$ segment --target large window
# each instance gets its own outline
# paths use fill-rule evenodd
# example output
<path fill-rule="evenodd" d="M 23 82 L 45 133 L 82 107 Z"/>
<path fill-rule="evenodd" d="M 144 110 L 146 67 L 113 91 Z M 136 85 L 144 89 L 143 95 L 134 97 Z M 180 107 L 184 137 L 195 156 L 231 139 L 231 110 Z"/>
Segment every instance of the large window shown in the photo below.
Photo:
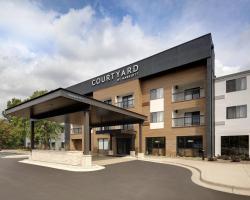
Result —
<path fill-rule="evenodd" d="M 242 118 L 246 118 L 247 116 L 247 105 L 241 105 L 239 106 L 235 106 L 227 107 L 227 119 L 233 119 Z"/>
<path fill-rule="evenodd" d="M 155 155 L 161 155 L 161 156 L 165 155 L 165 137 L 147 137 L 146 140 L 146 154 Z"/>
<path fill-rule="evenodd" d="M 226 81 L 226 91 L 227 93 L 236 91 L 245 90 L 247 87 L 247 82 L 246 77 L 243 77 L 241 78 L 229 80 Z"/>
<path fill-rule="evenodd" d="M 108 150 L 109 148 L 109 140 L 106 138 L 102 139 L 98 139 L 98 149 L 101 150 Z"/>
<path fill-rule="evenodd" d="M 202 136 L 178 136 L 177 139 L 177 154 L 180 156 L 199 156 L 200 152 L 200 151 L 202 148 Z"/>
<path fill-rule="evenodd" d="M 164 97 L 164 92 L 163 88 L 157 88 L 159 89 L 154 89 L 150 90 L 150 100 L 160 99 Z"/>
<path fill-rule="evenodd" d="M 160 112 L 152 112 L 151 115 L 151 123 L 164 122 L 164 112 L 162 111 Z"/>
<path fill-rule="evenodd" d="M 221 155 L 230 155 L 245 154 L 249 154 L 249 136 L 222 136 L 221 139 Z"/>

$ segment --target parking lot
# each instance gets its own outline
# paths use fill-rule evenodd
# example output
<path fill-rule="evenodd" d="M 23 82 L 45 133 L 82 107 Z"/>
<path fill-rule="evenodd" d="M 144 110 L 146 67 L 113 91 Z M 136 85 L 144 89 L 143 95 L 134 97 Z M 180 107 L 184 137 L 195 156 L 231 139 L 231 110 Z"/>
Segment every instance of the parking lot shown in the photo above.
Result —
<path fill-rule="evenodd" d="M 0 158 L 0 189 L 1 199 L 6 200 L 10 199 L 13 200 L 43 200 L 47 199 L 64 200 L 72 199 L 76 200 L 80 199 L 95 200 L 106 200 L 117 199 L 121 200 L 134 199 L 140 200 L 151 199 L 169 199 L 173 200 L 178 199 L 190 199 L 217 200 L 249 199 L 249 197 L 225 193 L 212 190 L 201 187 L 193 183 L 190 178 L 191 172 L 183 168 L 169 165 L 139 161 L 138 160 L 109 165 L 104 170 L 93 172 L 71 172 L 19 163 L 17 159 L 6 159 Z"/>

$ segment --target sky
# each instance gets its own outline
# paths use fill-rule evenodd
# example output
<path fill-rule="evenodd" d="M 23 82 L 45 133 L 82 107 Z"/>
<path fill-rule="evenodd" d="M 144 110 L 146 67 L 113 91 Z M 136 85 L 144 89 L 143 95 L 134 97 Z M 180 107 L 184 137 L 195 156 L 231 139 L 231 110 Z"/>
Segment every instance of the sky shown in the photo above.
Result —
<path fill-rule="evenodd" d="M 123 66 L 187 41 L 208 33 L 212 34 L 215 50 L 215 66 L 216 76 L 219 76 L 250 69 L 250 0 L 171 0 L 50 0 L 0 0 L 0 110 L 6 109 L 6 101 L 14 97 L 24 99 L 31 95 L 36 90 L 51 90 L 60 87 L 67 87 L 109 71 Z"/>

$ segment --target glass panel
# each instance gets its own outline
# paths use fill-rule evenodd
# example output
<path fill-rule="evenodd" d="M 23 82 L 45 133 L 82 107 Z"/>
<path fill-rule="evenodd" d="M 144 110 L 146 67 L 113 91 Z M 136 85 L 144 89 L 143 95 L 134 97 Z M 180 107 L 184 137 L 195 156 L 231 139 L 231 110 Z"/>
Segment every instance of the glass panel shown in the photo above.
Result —
<path fill-rule="evenodd" d="M 246 90 L 247 88 L 247 82 L 246 77 L 245 77 L 241 79 L 241 90 Z"/>
<path fill-rule="evenodd" d="M 159 88 L 158 90 L 157 88 L 157 98 L 159 99 L 163 98 L 163 94 L 164 92 L 163 88 Z"/>
<path fill-rule="evenodd" d="M 236 80 L 234 79 L 235 80 L 230 80 L 226 81 L 226 92 L 232 92 L 236 90 Z"/>
<path fill-rule="evenodd" d="M 183 99 L 187 100 L 191 100 L 192 98 L 192 91 L 190 90 L 185 90 L 184 93 L 185 98 Z"/>
<path fill-rule="evenodd" d="M 165 137 L 150 137 L 146 138 L 146 154 L 159 155 L 165 155 Z"/>
<path fill-rule="evenodd" d="M 177 139 L 177 151 L 178 155 L 185 156 L 199 156 L 201 152 L 200 151 L 202 148 L 202 136 L 178 136 Z"/>
<path fill-rule="evenodd" d="M 156 89 L 152 89 L 150 92 L 150 100 L 152 100 L 156 99 Z"/>
<path fill-rule="evenodd" d="M 105 99 L 104 103 L 112 105 L 110 104 L 112 104 L 112 100 L 110 99 L 106 100 Z"/>
<path fill-rule="evenodd" d="M 222 136 L 221 139 L 221 155 L 234 155 L 243 154 L 248 155 L 249 153 L 249 136 Z"/>
<path fill-rule="evenodd" d="M 150 90 L 150 100 L 160 99 L 163 98 L 164 94 L 164 92 L 163 88 L 157 88 L 159 89 L 154 89 Z"/>
<path fill-rule="evenodd" d="M 236 116 L 236 107 L 235 106 L 233 107 L 227 107 L 227 119 L 234 119 Z"/>
<path fill-rule="evenodd" d="M 109 148 L 109 144 L 108 139 L 103 139 L 103 148 L 104 150 L 108 150 Z"/>
<path fill-rule="evenodd" d="M 103 150 L 103 139 L 98 139 L 98 148 L 99 150 Z"/>

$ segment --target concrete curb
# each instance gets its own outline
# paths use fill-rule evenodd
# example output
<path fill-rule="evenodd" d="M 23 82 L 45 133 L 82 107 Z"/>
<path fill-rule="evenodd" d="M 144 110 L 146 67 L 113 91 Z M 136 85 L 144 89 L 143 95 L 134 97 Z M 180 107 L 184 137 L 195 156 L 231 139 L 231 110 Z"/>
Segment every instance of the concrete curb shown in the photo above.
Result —
<path fill-rule="evenodd" d="M 137 159 L 139 160 L 157 163 L 173 165 L 181 167 L 188 169 L 192 172 L 192 176 L 191 179 L 194 183 L 203 187 L 204 187 L 215 190 L 229 193 L 241 195 L 250 196 L 250 188 L 245 187 L 241 187 L 219 183 L 214 182 L 206 180 L 202 175 L 202 171 L 199 169 L 193 166 L 179 163 L 166 161 L 161 161 L 154 159 L 147 159 L 143 158 L 145 159 Z"/>
<path fill-rule="evenodd" d="M 78 166 L 74 166 L 62 164 L 58 164 L 46 162 L 34 161 L 27 159 L 19 161 L 18 162 L 26 164 L 35 165 L 43 167 L 46 167 L 55 169 L 68 171 L 73 172 L 88 172 L 97 171 L 105 169 L 105 167 L 104 166 L 94 165 L 91 167 L 85 168 Z"/>

